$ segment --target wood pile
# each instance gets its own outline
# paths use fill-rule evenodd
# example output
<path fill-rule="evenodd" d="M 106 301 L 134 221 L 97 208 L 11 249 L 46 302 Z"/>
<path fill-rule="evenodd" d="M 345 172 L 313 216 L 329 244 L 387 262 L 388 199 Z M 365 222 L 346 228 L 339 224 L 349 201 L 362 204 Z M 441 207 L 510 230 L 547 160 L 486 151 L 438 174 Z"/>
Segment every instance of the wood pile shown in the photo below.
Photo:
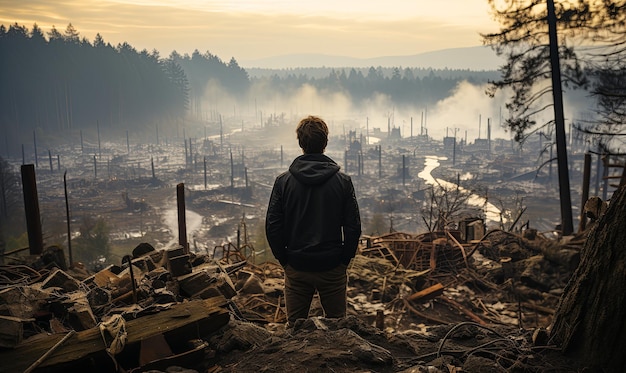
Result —
<path fill-rule="evenodd" d="M 201 339 L 218 330 L 229 322 L 231 313 L 231 298 L 237 293 L 229 276 L 243 267 L 246 263 L 221 263 L 210 258 L 186 253 L 181 249 L 158 251 L 153 249 L 136 251 L 142 255 L 124 257 L 121 265 L 112 265 L 92 275 L 78 267 L 64 270 L 52 265 L 36 271 L 35 266 L 13 265 L 0 266 L 0 358 L 3 362 L 0 367 L 0 372 L 87 370 L 106 371 L 141 369 L 148 367 L 166 367 L 187 359 L 203 359 L 209 346 Z"/>

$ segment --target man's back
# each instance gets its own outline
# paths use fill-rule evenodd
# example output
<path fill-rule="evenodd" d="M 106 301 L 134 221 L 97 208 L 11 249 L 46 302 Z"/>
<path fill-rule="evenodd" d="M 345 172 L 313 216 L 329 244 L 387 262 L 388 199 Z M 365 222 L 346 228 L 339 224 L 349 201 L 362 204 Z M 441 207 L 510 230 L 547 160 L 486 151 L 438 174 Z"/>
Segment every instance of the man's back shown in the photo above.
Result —
<path fill-rule="evenodd" d="M 322 154 L 307 154 L 296 158 L 287 172 L 278 177 L 275 184 L 275 191 L 268 210 L 268 219 L 282 220 L 282 237 L 275 237 L 279 232 L 268 232 L 268 240 L 271 246 L 284 244 L 287 248 L 285 260 L 296 269 L 311 271 L 323 271 L 343 263 L 347 264 L 353 256 L 360 234 L 360 223 L 356 199 L 350 177 L 339 171 L 339 167 L 333 160 Z"/>
<path fill-rule="evenodd" d="M 317 291 L 326 317 L 337 318 L 346 316 L 347 268 L 356 252 L 361 231 L 359 210 L 351 178 L 340 172 L 337 164 L 323 153 L 328 142 L 328 127 L 320 117 L 308 116 L 300 121 L 296 130 L 298 141 L 304 155 L 297 157 L 286 172 L 277 177 L 272 190 L 266 217 L 266 235 L 273 254 L 283 267 L 285 275 L 285 302 L 288 318 L 288 325 L 292 325 L 297 319 L 308 317 L 313 296 Z"/>

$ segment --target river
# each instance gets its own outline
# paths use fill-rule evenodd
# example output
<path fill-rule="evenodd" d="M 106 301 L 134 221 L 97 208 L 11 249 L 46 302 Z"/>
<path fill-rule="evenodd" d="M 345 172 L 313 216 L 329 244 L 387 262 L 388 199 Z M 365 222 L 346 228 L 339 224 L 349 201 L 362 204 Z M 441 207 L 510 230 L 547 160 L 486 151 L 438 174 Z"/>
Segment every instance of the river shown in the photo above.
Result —
<path fill-rule="evenodd" d="M 424 169 L 417 175 L 428 184 L 433 185 L 440 185 L 448 189 L 457 187 L 457 185 L 453 183 L 440 179 L 436 179 L 432 176 L 431 172 L 435 169 L 440 166 L 440 160 L 445 160 L 448 158 L 433 156 L 427 156 L 426 155 Z M 485 224 L 489 225 L 492 224 L 499 224 L 501 219 L 500 214 L 500 210 L 494 205 L 488 202 L 485 198 L 475 194 L 471 194 L 468 200 L 470 205 L 482 208 L 485 214 L 486 219 Z M 461 186 L 460 191 L 466 191 Z"/>

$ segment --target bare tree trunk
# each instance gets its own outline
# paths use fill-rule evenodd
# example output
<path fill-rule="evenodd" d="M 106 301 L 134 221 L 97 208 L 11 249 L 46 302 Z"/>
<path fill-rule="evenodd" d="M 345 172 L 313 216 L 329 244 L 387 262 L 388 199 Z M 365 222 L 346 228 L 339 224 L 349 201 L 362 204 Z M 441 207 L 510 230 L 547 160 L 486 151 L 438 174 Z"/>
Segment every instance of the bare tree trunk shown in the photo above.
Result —
<path fill-rule="evenodd" d="M 559 189 L 561 212 L 562 233 L 564 236 L 573 234 L 573 220 L 568 167 L 566 138 L 561 75 L 558 47 L 557 24 L 554 1 L 548 0 L 547 2 L 550 48 L 551 75 L 552 81 L 552 91 L 554 103 L 556 137 L 557 157 L 559 184 Z"/>
<path fill-rule="evenodd" d="M 602 368 L 608 372 L 622 372 L 626 363 L 626 312 L 626 187 L 622 187 L 615 191 L 605 215 L 598 221 L 598 225 L 591 232 L 582 250 L 580 263 L 565 289 L 551 326 L 551 340 L 562 348 L 566 354 L 580 358 L 584 364 Z"/>

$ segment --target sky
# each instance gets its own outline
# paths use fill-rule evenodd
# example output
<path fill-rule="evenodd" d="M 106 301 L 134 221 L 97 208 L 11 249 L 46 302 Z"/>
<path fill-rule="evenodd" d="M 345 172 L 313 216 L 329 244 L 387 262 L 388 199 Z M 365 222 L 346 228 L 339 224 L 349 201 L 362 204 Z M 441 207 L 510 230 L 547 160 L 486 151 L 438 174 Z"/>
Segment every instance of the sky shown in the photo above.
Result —
<path fill-rule="evenodd" d="M 247 61 L 293 54 L 315 54 L 361 58 L 408 56 L 451 48 L 482 46 L 480 33 L 496 32 L 499 28 L 491 16 L 487 0 L 235 0 L 0 0 L 0 24 L 7 26 L 16 23 L 31 28 L 35 22 L 46 33 L 54 26 L 62 33 L 70 22 L 83 38 L 93 41 L 98 32 L 110 45 L 127 42 L 138 50 L 159 51 L 161 57 L 167 57 L 174 50 L 181 54 L 191 54 L 195 49 L 202 53 L 208 52 L 227 62 L 233 57 L 245 68 Z M 475 132 L 480 114 L 484 118 L 499 118 L 502 102 L 486 96 L 483 87 L 464 84 L 457 87 L 453 95 L 428 110 L 429 134 L 442 136 L 448 128 L 470 129 Z M 266 99 L 264 111 L 317 113 L 333 121 L 344 113 L 355 115 L 349 97 L 319 95 L 306 87 L 292 97 L 269 97 L 262 87 L 257 87 L 257 97 Z M 411 118 L 419 118 L 426 108 L 415 108 L 406 112 L 395 111 L 393 103 L 384 97 L 378 97 L 368 105 L 367 112 L 357 113 L 362 121 L 369 117 L 373 127 L 386 129 L 389 113 L 394 112 L 395 124 L 407 133 Z M 217 96 L 211 87 L 207 87 L 206 95 L 214 102 Z M 220 104 L 232 110 L 233 104 L 225 98 Z"/>
<path fill-rule="evenodd" d="M 226 61 L 233 57 L 239 61 L 291 54 L 310 53 L 365 58 L 388 56 L 404 56 L 450 48 L 481 46 L 480 33 L 498 30 L 490 15 L 487 0 L 318 0 L 314 1 L 294 0 L 0 0 L 0 24 L 7 26 L 16 22 L 29 28 L 35 23 L 47 33 L 53 25 L 62 33 L 70 22 L 82 36 L 92 41 L 97 33 L 114 46 L 121 42 L 127 42 L 137 49 L 158 50 L 164 58 L 174 50 L 181 54 L 191 53 L 196 49 L 202 53 L 209 52 Z"/>

